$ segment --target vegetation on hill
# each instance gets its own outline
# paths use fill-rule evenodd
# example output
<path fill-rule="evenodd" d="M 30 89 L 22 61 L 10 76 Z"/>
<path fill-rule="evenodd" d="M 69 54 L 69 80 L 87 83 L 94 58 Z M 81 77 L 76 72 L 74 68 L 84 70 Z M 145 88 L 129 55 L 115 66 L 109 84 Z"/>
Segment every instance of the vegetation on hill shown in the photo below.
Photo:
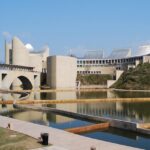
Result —
<path fill-rule="evenodd" d="M 96 74 L 84 75 L 78 74 L 77 77 L 77 81 L 80 81 L 81 83 L 81 85 L 106 85 L 107 84 L 107 80 L 111 80 L 112 78 L 112 76 L 110 75 L 100 75 Z"/>
<path fill-rule="evenodd" d="M 150 63 L 145 63 L 143 64 L 139 64 L 136 68 L 132 69 L 128 69 L 130 70 L 124 72 L 118 80 L 112 87 L 112 88 L 121 89 L 126 89 L 143 90 L 150 90 Z"/>

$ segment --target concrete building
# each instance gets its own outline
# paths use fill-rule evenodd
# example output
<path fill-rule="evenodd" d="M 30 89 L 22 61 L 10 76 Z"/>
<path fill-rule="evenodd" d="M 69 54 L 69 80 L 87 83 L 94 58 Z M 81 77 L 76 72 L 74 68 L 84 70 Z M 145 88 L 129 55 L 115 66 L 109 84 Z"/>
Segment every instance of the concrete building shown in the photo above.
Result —
<path fill-rule="evenodd" d="M 38 51 L 33 51 L 33 49 L 31 45 L 30 44 L 26 44 L 26 46 L 18 37 L 14 37 L 12 40 L 12 43 L 5 43 L 5 63 L 8 64 L 24 66 L 34 67 L 34 71 L 42 72 L 46 71 L 47 61 L 46 63 L 47 58 L 49 55 L 49 49 L 50 48 L 46 47 L 41 51 L 37 52 Z"/>
<path fill-rule="evenodd" d="M 10 73 L 12 76 L 11 80 L 12 78 L 13 85 L 12 83 L 8 84 L 5 84 L 3 80 L 3 84 L 1 84 L 1 87 L 5 88 L 9 88 L 10 86 L 10 84 L 12 84 L 11 86 L 12 88 L 17 90 L 20 89 L 21 85 L 23 84 L 18 75 L 18 77 L 14 74 L 18 74 L 22 75 L 23 72 L 22 71 L 24 71 L 24 74 L 28 74 L 28 76 L 26 76 L 29 81 L 30 79 L 32 83 L 32 87 L 40 87 L 41 78 L 41 74 L 42 76 L 44 72 L 45 74 L 47 70 L 47 58 L 49 55 L 49 48 L 47 47 L 43 48 L 43 50 L 38 52 L 34 50 L 31 44 L 26 44 L 26 45 L 17 37 L 13 37 L 12 42 L 10 43 L 5 42 L 5 64 L 7 64 L 3 67 L 5 71 L 2 71 L 2 75 L 6 72 L 6 68 L 8 68 L 9 71 L 7 71 L 7 77 Z M 32 70 L 30 70 L 30 76 L 29 73 L 29 68 L 32 68 Z M 19 73 L 17 73 L 17 70 L 19 69 Z M 11 69 L 11 68 L 13 68 L 12 72 Z M 20 69 L 21 67 L 23 69 L 21 70 Z M 16 79 L 14 78 L 15 76 L 16 78 Z M 28 83 L 29 85 L 29 82 Z"/>
<path fill-rule="evenodd" d="M 73 57 L 65 56 L 49 56 L 47 59 L 47 84 L 52 88 L 56 89 L 69 88 L 74 89 L 76 88 L 76 84 L 77 68 L 77 59 Z"/>
<path fill-rule="evenodd" d="M 111 87 L 119 78 L 123 72 L 123 71 L 127 70 L 131 68 L 134 68 L 140 63 L 150 62 L 150 45 L 146 45 L 144 46 L 140 46 L 138 50 L 136 55 L 132 56 L 131 55 L 131 49 L 125 49 L 113 50 L 111 54 L 107 57 L 104 57 L 102 51 L 101 53 L 99 52 L 94 51 L 87 54 L 82 58 L 78 58 L 77 63 L 77 74 L 85 75 L 94 74 L 101 74 L 106 75 L 108 74 L 112 76 L 113 78 L 113 80 L 108 80 L 107 83 L 107 88 Z"/>
<path fill-rule="evenodd" d="M 11 43 L 5 43 L 5 65 L 1 64 L 0 69 L 1 69 L 0 74 L 1 78 L 0 83 L 0 88 L 9 88 L 12 84 L 14 88 L 15 87 L 20 87 L 21 83 L 26 89 L 29 87 L 29 83 L 31 83 L 30 88 L 35 87 L 40 87 L 40 81 L 43 74 L 47 77 L 47 85 L 51 88 L 57 89 L 72 88 L 72 89 L 76 88 L 76 80 L 77 74 L 87 75 L 88 74 L 107 74 L 112 75 L 113 79 L 116 79 L 108 82 L 108 87 L 117 80 L 122 73 L 122 71 L 132 68 L 136 67 L 140 63 L 150 62 L 150 45 L 145 45 L 140 47 L 136 55 L 132 56 L 131 53 L 131 49 L 121 49 L 113 50 L 111 54 L 107 57 L 104 57 L 103 51 L 88 51 L 83 58 L 78 58 L 66 56 L 49 56 L 49 48 L 45 47 L 42 51 L 35 51 L 31 44 L 24 44 L 18 37 L 14 37 Z M 28 86 L 22 83 L 26 79 L 28 79 Z M 7 78 L 11 78 L 9 84 L 7 84 Z M 46 84 L 44 79 L 42 83 Z"/>
<path fill-rule="evenodd" d="M 15 85 L 19 83 L 20 85 L 21 83 L 22 88 L 26 90 L 29 89 L 38 89 L 40 86 L 40 72 L 37 72 L 33 70 L 33 67 L 22 66 L 14 65 L 0 64 L 0 89 L 4 89 L 7 90 L 11 88 L 13 89 L 14 85 L 13 84 L 15 83 Z M 16 83 L 14 82 L 18 82 Z"/>
<path fill-rule="evenodd" d="M 111 54 L 107 57 L 97 58 L 96 56 L 95 58 L 88 56 L 88 58 L 82 57 L 84 58 L 78 58 L 77 63 L 77 73 L 80 74 L 86 75 L 87 74 L 107 74 L 114 75 L 116 74 L 116 70 L 124 70 L 128 69 L 132 67 L 133 68 L 139 64 L 139 63 L 150 62 L 150 44 L 149 46 L 147 45 L 148 46 L 143 46 L 139 48 L 137 55 L 131 56 L 131 49 L 125 49 L 113 50 Z M 94 55 L 93 53 L 92 56 Z"/>

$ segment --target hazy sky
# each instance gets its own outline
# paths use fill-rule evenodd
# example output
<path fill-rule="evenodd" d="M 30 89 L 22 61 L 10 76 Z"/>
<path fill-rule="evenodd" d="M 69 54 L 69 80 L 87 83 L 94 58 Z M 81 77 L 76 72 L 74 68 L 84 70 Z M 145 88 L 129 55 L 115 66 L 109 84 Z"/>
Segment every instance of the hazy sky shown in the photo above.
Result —
<path fill-rule="evenodd" d="M 4 59 L 4 39 L 10 40 L 11 37 L 15 35 L 20 37 L 24 43 L 31 43 L 36 49 L 40 49 L 42 46 L 47 44 L 50 48 L 52 54 L 68 54 L 70 49 L 72 49 L 72 53 L 79 54 L 83 54 L 85 50 L 96 50 L 103 49 L 106 54 L 110 52 L 113 48 L 132 48 L 135 50 L 140 44 L 150 43 L 150 0 L 0 0 L 0 56 L 1 56 L 0 60 L 3 61 Z"/>

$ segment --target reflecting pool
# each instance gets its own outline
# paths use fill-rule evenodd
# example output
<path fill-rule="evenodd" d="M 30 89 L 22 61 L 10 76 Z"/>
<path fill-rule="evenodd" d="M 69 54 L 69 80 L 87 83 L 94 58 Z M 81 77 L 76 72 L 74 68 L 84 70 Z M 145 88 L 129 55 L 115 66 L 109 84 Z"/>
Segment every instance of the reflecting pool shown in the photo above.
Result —
<path fill-rule="evenodd" d="M 137 122 L 150 122 L 150 102 L 109 102 L 105 102 L 93 103 L 78 103 L 45 105 L 37 105 L 43 107 L 43 106 L 55 108 L 73 112 L 92 115 L 95 116 L 99 116 L 115 118 L 125 120 Z M 72 91 L 68 92 L 35 92 L 29 93 L 28 97 L 21 94 L 8 93 L 8 94 L 0 93 L 0 100 L 27 99 L 36 99 L 34 100 L 40 99 L 44 100 L 77 99 L 86 99 L 99 98 L 130 97 L 134 98 L 135 97 L 150 97 L 150 92 L 130 92 L 108 91 L 100 92 L 96 91 L 88 92 L 79 92 Z M 53 114 L 49 112 L 49 113 L 33 111 L 26 111 L 18 110 L 14 109 L 12 105 L 0 105 L 0 113 L 7 116 L 21 120 L 27 121 L 57 128 L 62 129 L 88 125 L 93 124 L 92 122 L 89 122 Z M 112 142 L 142 148 L 147 149 L 150 147 L 149 142 L 150 144 L 150 137 L 140 134 L 123 130 L 112 128 L 102 131 L 94 131 L 89 133 L 85 133 L 81 135 Z"/>

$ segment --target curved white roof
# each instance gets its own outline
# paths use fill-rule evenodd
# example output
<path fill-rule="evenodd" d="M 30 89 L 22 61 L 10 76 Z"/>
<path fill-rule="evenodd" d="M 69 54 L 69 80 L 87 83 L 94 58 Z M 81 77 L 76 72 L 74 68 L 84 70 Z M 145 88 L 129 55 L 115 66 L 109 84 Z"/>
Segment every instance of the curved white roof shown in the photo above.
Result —
<path fill-rule="evenodd" d="M 136 54 L 136 56 L 141 56 L 145 55 L 150 54 L 150 45 L 142 45 L 144 46 L 140 46 Z"/>
<path fill-rule="evenodd" d="M 107 57 L 111 59 L 124 58 L 131 57 L 131 49 L 116 49 L 114 50 L 113 50 L 109 56 Z"/>
<path fill-rule="evenodd" d="M 92 51 L 91 49 L 91 51 L 87 51 L 85 55 L 84 56 L 85 59 L 102 59 L 103 57 L 103 50 Z"/>

